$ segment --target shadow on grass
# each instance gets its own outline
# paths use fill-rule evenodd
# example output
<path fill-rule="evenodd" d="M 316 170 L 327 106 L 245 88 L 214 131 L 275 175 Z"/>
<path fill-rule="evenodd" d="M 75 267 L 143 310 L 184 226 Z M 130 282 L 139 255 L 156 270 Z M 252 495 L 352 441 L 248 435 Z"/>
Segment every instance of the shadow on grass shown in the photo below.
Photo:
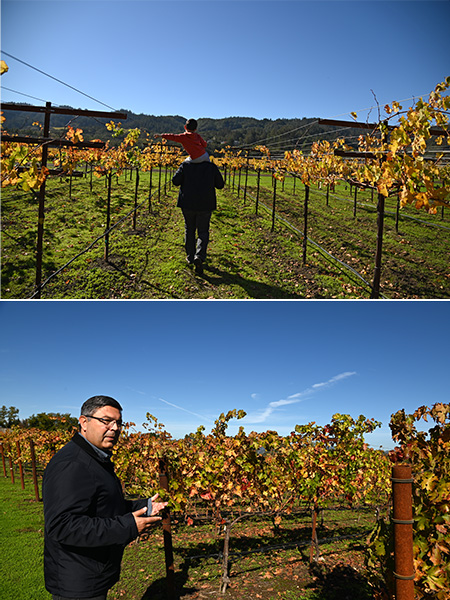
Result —
<path fill-rule="evenodd" d="M 329 571 L 325 566 L 315 564 L 310 570 L 311 574 L 316 577 L 314 584 L 316 591 L 316 600 L 373 600 L 374 597 L 372 589 L 365 577 L 349 565 L 337 565 Z"/>
<path fill-rule="evenodd" d="M 214 286 L 236 286 L 246 291 L 249 297 L 257 299 L 266 298 L 271 299 L 275 298 L 282 299 L 302 299 L 302 295 L 289 292 L 277 286 L 263 283 L 243 277 L 237 273 L 233 272 L 237 270 L 237 266 L 230 262 L 230 270 L 225 271 L 209 265 L 205 265 L 205 270 L 202 278 L 210 284 Z"/>
<path fill-rule="evenodd" d="M 186 574 L 182 572 L 177 572 L 174 576 L 173 588 L 174 592 L 168 585 L 166 579 L 159 579 L 151 584 L 142 597 L 141 600 L 177 600 L 189 594 L 194 594 L 198 591 L 196 587 L 187 587 L 185 586 L 187 579 Z"/>
<path fill-rule="evenodd" d="M 14 296 L 18 298 L 26 298 L 33 292 L 35 283 L 36 265 L 36 233 L 33 229 L 14 236 L 6 232 L 2 232 L 3 236 L 6 236 L 15 243 L 8 249 L 3 248 L 3 253 L 1 269 L 1 280 L 3 293 L 10 289 L 8 288 L 20 287 L 21 293 Z M 48 273 L 53 273 L 56 269 L 56 265 L 54 259 L 47 256 L 44 247 L 41 270 L 42 280 L 46 279 Z M 52 241 L 53 237 L 51 234 L 47 237 Z"/>
<path fill-rule="evenodd" d="M 217 590 L 217 597 L 220 586 L 220 574 L 212 582 L 207 572 L 199 578 L 199 573 L 210 570 L 212 560 L 216 563 L 217 569 L 221 570 L 223 539 L 215 539 L 176 547 L 177 567 L 170 585 L 166 578 L 157 579 L 146 590 L 140 600 L 177 600 L 197 597 L 201 584 L 210 583 L 208 594 L 216 594 L 213 590 Z M 241 577 L 247 578 L 249 574 L 254 573 L 255 596 L 250 596 L 251 600 L 260 592 L 261 578 L 257 573 L 266 571 L 271 560 L 270 554 L 278 552 L 284 548 L 294 550 L 297 545 L 299 549 L 307 549 L 311 534 L 311 527 L 305 526 L 294 530 L 286 529 L 279 529 L 274 536 L 270 530 L 261 535 L 232 535 L 228 572 L 236 590 Z M 350 566 L 342 564 L 330 567 L 322 563 L 314 563 L 310 568 L 305 553 L 301 552 L 297 554 L 298 570 L 303 572 L 306 577 L 304 590 L 313 593 L 314 600 L 373 600 L 373 595 L 370 586 L 364 576 Z M 355 529 L 352 525 L 336 528 L 334 534 L 338 536 L 355 534 Z M 238 561 L 250 554 L 262 557 L 252 564 Z M 196 572 L 196 579 L 192 580 L 192 572 Z M 281 579 L 285 579 L 290 576 L 285 574 Z M 292 557 L 288 564 L 293 565 Z"/>
<path fill-rule="evenodd" d="M 149 288 L 159 293 L 163 293 L 169 297 L 176 299 L 180 297 L 171 291 L 142 278 L 141 273 L 138 278 L 133 276 L 125 269 L 127 266 L 127 260 L 125 256 L 115 255 L 110 255 L 108 259 L 100 258 L 96 259 L 96 265 L 105 271 L 116 272 L 123 276 L 123 278 L 134 285 L 138 285 Z M 148 262 L 148 251 L 145 256 L 145 260 L 141 269 L 144 272 Z"/>

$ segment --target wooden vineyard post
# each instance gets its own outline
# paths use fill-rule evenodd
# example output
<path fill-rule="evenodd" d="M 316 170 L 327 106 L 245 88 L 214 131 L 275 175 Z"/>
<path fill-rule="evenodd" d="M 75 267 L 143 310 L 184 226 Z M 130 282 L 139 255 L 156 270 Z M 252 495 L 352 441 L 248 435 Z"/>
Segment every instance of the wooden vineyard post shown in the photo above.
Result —
<path fill-rule="evenodd" d="M 39 489 L 37 476 L 36 459 L 35 453 L 34 442 L 31 438 L 30 440 L 30 448 L 32 467 L 33 480 L 35 492 L 35 497 L 38 502 L 40 501 Z"/>
<path fill-rule="evenodd" d="M 258 169 L 257 174 L 257 189 L 255 207 L 255 214 L 258 215 L 259 202 L 260 190 L 260 183 L 261 171 L 262 170 Z"/>
<path fill-rule="evenodd" d="M 379 192 L 378 196 L 377 211 L 377 244 L 375 260 L 375 268 L 374 277 L 371 295 L 371 298 L 375 299 L 379 298 L 379 294 L 381 273 L 382 246 L 383 240 L 385 201 L 385 196 Z M 387 140 L 387 131 L 382 131 L 382 143 L 385 144 Z M 386 158 L 381 158 L 382 163 Z M 386 121 L 383 125 L 387 126 Z"/>
<path fill-rule="evenodd" d="M 355 184 L 354 195 L 353 212 L 353 217 L 356 218 L 357 206 L 357 194 L 358 188 Z"/>
<path fill-rule="evenodd" d="M 272 233 L 274 231 L 275 223 L 276 200 L 276 195 L 277 181 L 276 177 L 273 177 L 273 193 L 272 214 L 272 222 L 271 229 Z"/>
<path fill-rule="evenodd" d="M 169 169 L 167 163 L 167 156 L 166 159 L 164 176 L 164 196 L 168 195 L 167 194 L 167 190 L 168 176 Z"/>
<path fill-rule="evenodd" d="M 226 520 L 224 526 L 224 547 L 223 551 L 222 572 L 222 580 L 220 592 L 221 594 L 225 594 L 227 588 L 230 582 L 230 578 L 228 573 L 229 565 L 229 549 L 230 545 L 231 525 L 229 520 Z"/>
<path fill-rule="evenodd" d="M 16 443 L 17 455 L 18 457 L 19 471 L 21 483 L 21 486 L 23 490 L 25 489 L 24 474 L 22 462 L 21 457 L 20 443 L 17 439 Z"/>
<path fill-rule="evenodd" d="M 39 193 L 38 221 L 37 236 L 36 261 L 36 277 L 35 282 L 37 291 L 36 298 L 41 298 L 42 270 L 43 248 L 44 219 L 45 215 L 45 201 L 46 179 L 42 182 Z M 43 134 L 45 138 L 49 138 L 50 124 L 50 117 L 51 103 L 46 101 L 46 109 L 44 120 L 44 125 Z M 48 145 L 44 143 L 42 147 L 42 156 L 41 163 L 42 169 L 47 168 L 48 150 Z"/>
<path fill-rule="evenodd" d="M 413 545 L 413 530 L 412 487 L 413 479 L 410 465 L 397 465 L 392 468 L 393 506 L 394 542 L 394 572 L 396 600 L 414 600 L 414 578 Z"/>
<path fill-rule="evenodd" d="M 160 145 L 159 165 L 158 188 L 158 202 L 160 201 L 161 197 L 161 191 L 162 171 L 162 156 L 163 146 L 162 141 Z"/>
<path fill-rule="evenodd" d="M 315 548 L 317 556 L 319 555 L 319 547 L 317 533 L 317 524 L 318 508 L 316 505 L 311 509 L 312 513 L 312 532 L 310 550 L 310 565 L 313 561 L 314 551 Z"/>
<path fill-rule="evenodd" d="M 1 443 L 0 446 L 0 454 L 1 452 L 3 471 L 4 477 L 7 477 L 6 466 L 5 456 L 5 452 L 3 443 Z"/>
<path fill-rule="evenodd" d="M 244 189 L 244 193 L 243 202 L 244 206 L 245 206 L 247 194 L 248 179 L 249 163 L 249 154 L 247 150 L 246 163 L 246 171 Z"/>
<path fill-rule="evenodd" d="M 170 600 L 175 600 L 175 588 L 174 567 L 173 550 L 171 528 L 171 519 L 169 510 L 166 506 L 162 513 L 162 521 L 166 570 L 166 574 L 168 598 Z M 169 486 L 167 470 L 167 465 L 165 459 L 159 459 L 159 477 L 160 487 L 167 492 L 169 491 Z"/>
<path fill-rule="evenodd" d="M 110 170 L 108 173 L 108 184 L 107 205 L 106 228 L 105 243 L 104 256 L 104 260 L 107 261 L 109 260 L 109 233 L 108 233 L 110 226 L 111 199 L 112 174 Z"/>
<path fill-rule="evenodd" d="M 306 263 L 307 247 L 307 236 L 308 218 L 308 214 L 309 192 L 309 186 L 305 184 L 305 189 L 304 212 L 304 222 L 303 241 L 302 246 L 303 244 L 303 265 L 307 264 Z"/>
<path fill-rule="evenodd" d="M 152 180 L 153 168 L 151 165 L 149 173 L 149 183 L 148 202 L 148 212 L 151 213 L 152 213 L 152 200 L 151 202 L 152 194 Z"/>
<path fill-rule="evenodd" d="M 383 240 L 384 218 L 385 197 L 381 194 L 378 194 L 377 215 L 377 243 L 375 259 L 375 266 L 373 284 L 372 283 L 371 299 L 375 299 L 379 298 L 380 287 L 381 271 L 382 248 Z"/>
<path fill-rule="evenodd" d="M 8 444 L 7 447 L 8 458 L 10 474 L 11 481 L 13 484 L 15 483 L 14 470 L 12 458 L 12 453 L 10 444 Z"/>
<path fill-rule="evenodd" d="M 136 230 L 137 222 L 137 215 L 138 195 L 138 189 L 140 176 L 139 175 L 139 169 L 137 169 L 136 173 L 135 192 L 134 203 L 133 224 L 133 230 Z"/>

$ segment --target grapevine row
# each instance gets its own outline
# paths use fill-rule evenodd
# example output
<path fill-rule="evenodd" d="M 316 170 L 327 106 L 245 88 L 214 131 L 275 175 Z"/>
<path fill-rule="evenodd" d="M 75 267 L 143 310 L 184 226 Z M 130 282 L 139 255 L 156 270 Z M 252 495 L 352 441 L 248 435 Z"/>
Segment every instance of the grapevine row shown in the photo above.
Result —
<path fill-rule="evenodd" d="M 338 501 L 350 507 L 364 503 L 380 506 L 388 500 L 390 492 L 390 461 L 384 452 L 369 448 L 363 437 L 381 424 L 361 416 L 355 420 L 347 415 L 335 414 L 328 425 L 320 426 L 314 423 L 296 426 L 290 436 L 283 437 L 272 431 L 246 434 L 242 426 L 235 436 L 226 435 L 230 419 L 246 416 L 243 411 L 234 410 L 219 416 L 212 431 L 206 436 L 202 428 L 176 441 L 153 416 L 148 414 L 144 433 L 134 432 L 134 424 L 128 423 L 114 452 L 114 462 L 128 494 L 147 496 L 159 489 L 159 471 L 162 460 L 169 468 L 169 489 L 159 491 L 169 499 L 171 509 L 192 525 L 199 506 L 213 515 L 217 522 L 225 525 L 225 543 L 229 543 L 232 525 L 254 511 L 272 515 L 275 524 L 280 523 L 283 514 L 294 512 L 300 507 L 313 508 L 313 520 L 327 503 Z M 393 415 L 390 424 L 394 441 L 400 444 L 389 458 L 397 464 L 411 464 L 413 473 L 415 583 L 417 598 L 445 600 L 450 583 L 450 405 L 439 403 L 430 408 L 421 406 L 412 416 L 401 410 Z M 14 448 L 17 441 L 21 443 L 21 462 L 31 461 L 28 440 L 34 438 L 37 459 L 43 468 L 53 454 L 70 439 L 72 432 L 49 432 L 14 428 L 0 433 L 0 440 L 8 456 L 18 464 L 19 460 Z M 370 539 L 366 563 L 374 584 L 385 589 L 388 598 L 393 596 L 392 520 L 379 519 Z M 422 419 L 434 421 L 428 432 L 415 427 Z"/>
<path fill-rule="evenodd" d="M 150 413 L 144 426 L 148 433 L 133 432 L 134 424 L 128 423 L 122 432 L 120 442 L 114 450 L 114 460 L 119 477 L 125 482 L 127 492 L 131 495 L 148 495 L 158 488 L 159 460 L 164 459 L 170 467 L 170 501 L 172 509 L 187 516 L 193 511 L 193 502 L 200 499 L 210 502 L 219 510 L 231 508 L 237 505 L 277 512 L 289 510 L 300 500 L 310 504 L 319 504 L 329 498 L 343 497 L 350 505 L 363 501 L 372 503 L 389 492 L 388 462 L 383 452 L 372 449 L 364 442 L 364 434 L 369 433 L 381 424 L 361 416 L 356 421 L 347 415 L 334 415 L 330 424 L 323 427 L 315 424 L 297 425 L 290 436 L 283 437 L 272 431 L 246 434 L 242 426 L 236 436 L 226 435 L 230 419 L 245 417 L 245 412 L 233 410 L 219 416 L 210 434 L 205 435 L 202 428 L 176 441 Z M 37 461 L 43 469 L 55 452 L 69 440 L 73 432 L 51 432 L 17 427 L 0 434 L 1 441 L 13 447 L 18 440 L 23 447 L 22 462 L 30 462 L 28 440 L 34 439 Z"/>
<path fill-rule="evenodd" d="M 434 212 L 438 206 L 447 205 L 450 191 L 450 171 L 444 160 L 444 153 L 438 154 L 433 161 L 424 159 L 428 143 L 434 132 L 431 126 L 434 122 L 439 126 L 441 133 L 435 140 L 436 145 L 444 147 L 449 144 L 448 117 L 450 110 L 450 96 L 444 94 L 450 86 L 450 76 L 443 82 L 438 84 L 427 101 L 420 99 L 409 111 L 404 111 L 397 101 L 385 106 L 386 118 L 368 134 L 360 136 L 357 149 L 359 158 L 348 159 L 338 155 L 338 150 L 356 150 L 345 144 L 344 138 L 335 142 L 320 141 L 313 144 L 310 155 L 306 156 L 296 149 L 286 153 L 282 159 L 272 159 L 269 150 L 263 146 L 256 147 L 259 157 L 251 157 L 243 151 L 234 152 L 230 149 L 224 149 L 214 160 L 223 168 L 238 169 L 245 165 L 257 171 L 268 171 L 281 180 L 288 174 L 293 174 L 308 186 L 314 183 L 332 184 L 339 180 L 351 181 L 359 186 L 372 188 L 386 197 L 393 193 L 399 193 L 402 207 L 411 204 Z M 127 166 L 134 166 L 146 171 L 156 166 L 176 167 L 181 159 L 180 151 L 165 143 L 149 145 L 141 151 L 137 145 L 141 131 L 136 129 L 125 132 L 121 125 L 112 122 L 106 125 L 115 137 L 127 135 L 119 146 L 94 149 L 65 148 L 51 153 L 52 164 L 68 174 L 73 173 L 78 165 L 85 162 L 97 164 L 96 172 L 100 176 L 112 171 L 120 173 Z M 43 145 L 30 148 L 22 143 L 4 142 L 2 146 L 2 186 L 20 185 L 26 190 L 38 190 L 49 173 L 38 168 Z M 83 131 L 69 126 L 66 138 L 72 142 L 80 144 L 83 140 Z M 395 126 L 388 126 L 388 121 L 395 118 L 399 123 Z"/>

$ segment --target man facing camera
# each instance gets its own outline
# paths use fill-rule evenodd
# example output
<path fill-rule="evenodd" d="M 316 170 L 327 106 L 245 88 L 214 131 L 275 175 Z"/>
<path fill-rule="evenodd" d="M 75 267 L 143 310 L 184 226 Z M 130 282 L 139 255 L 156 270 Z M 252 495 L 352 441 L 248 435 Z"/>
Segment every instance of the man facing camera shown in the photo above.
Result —
<path fill-rule="evenodd" d="M 82 405 L 79 420 L 79 431 L 50 461 L 45 470 L 43 480 L 43 493 L 45 528 L 44 571 L 46 588 L 52 594 L 53 600 L 77 599 L 94 600 L 106 600 L 108 591 L 119 579 L 122 556 L 125 546 L 141 534 L 149 530 L 154 523 L 162 519 L 156 514 L 168 504 L 157 501 L 157 495 L 148 500 L 125 500 L 120 482 L 114 471 L 114 466 L 111 460 L 112 449 L 118 441 L 122 425 L 122 406 L 114 399 L 107 396 L 93 396 Z"/>

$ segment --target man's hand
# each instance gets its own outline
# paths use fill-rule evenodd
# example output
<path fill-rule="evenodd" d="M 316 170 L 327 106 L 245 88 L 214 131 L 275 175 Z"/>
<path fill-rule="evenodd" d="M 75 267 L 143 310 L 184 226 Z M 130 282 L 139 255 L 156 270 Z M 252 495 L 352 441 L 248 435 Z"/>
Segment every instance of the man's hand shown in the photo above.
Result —
<path fill-rule="evenodd" d="M 132 513 L 135 519 L 135 520 L 139 535 L 148 531 L 155 522 L 161 521 L 162 518 L 160 516 L 156 516 L 159 512 L 167 506 L 168 502 L 154 502 L 158 497 L 158 494 L 152 497 L 152 515 L 146 516 L 147 511 L 147 507 L 144 507 Z"/>

